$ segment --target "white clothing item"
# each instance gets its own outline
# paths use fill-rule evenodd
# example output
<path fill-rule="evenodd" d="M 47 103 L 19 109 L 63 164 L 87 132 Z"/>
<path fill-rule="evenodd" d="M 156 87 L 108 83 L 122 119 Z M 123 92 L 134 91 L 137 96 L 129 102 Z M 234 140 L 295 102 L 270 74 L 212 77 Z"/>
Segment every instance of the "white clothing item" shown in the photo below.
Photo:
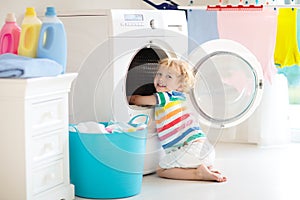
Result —
<path fill-rule="evenodd" d="M 163 157 L 159 163 L 159 166 L 164 169 L 177 168 L 196 168 L 202 164 L 203 164 L 207 166 L 212 166 L 215 159 L 215 151 L 213 146 L 206 140 L 205 142 L 201 141 L 197 141 L 191 142 L 181 147 L 175 148 L 169 152 Z"/>
<path fill-rule="evenodd" d="M 103 133 L 108 133 L 108 131 L 106 130 L 104 125 L 96 122 L 90 121 L 86 122 L 82 122 L 77 125 L 77 128 L 80 133 L 91 133 L 93 134 L 98 133 L 96 134 Z"/>

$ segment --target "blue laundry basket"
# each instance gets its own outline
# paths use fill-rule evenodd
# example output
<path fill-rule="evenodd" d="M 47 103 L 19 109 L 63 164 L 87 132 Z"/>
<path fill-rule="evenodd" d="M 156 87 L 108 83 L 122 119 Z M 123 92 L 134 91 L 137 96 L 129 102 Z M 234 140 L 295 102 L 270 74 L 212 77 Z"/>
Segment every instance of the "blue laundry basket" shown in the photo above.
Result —
<path fill-rule="evenodd" d="M 71 182 L 75 187 L 75 195 L 84 198 L 122 198 L 136 195 L 140 193 L 142 183 L 143 173 L 144 157 L 146 146 L 147 127 L 145 129 L 129 132 L 105 134 L 95 134 L 79 133 L 76 129 L 73 131 L 69 131 L 70 168 L 70 178 Z M 131 122 L 136 118 L 142 115 L 136 115 L 128 124 L 136 125 Z M 148 116 L 145 121 L 146 125 L 148 121 Z M 103 123 L 102 124 L 107 125 L 107 123 Z"/>

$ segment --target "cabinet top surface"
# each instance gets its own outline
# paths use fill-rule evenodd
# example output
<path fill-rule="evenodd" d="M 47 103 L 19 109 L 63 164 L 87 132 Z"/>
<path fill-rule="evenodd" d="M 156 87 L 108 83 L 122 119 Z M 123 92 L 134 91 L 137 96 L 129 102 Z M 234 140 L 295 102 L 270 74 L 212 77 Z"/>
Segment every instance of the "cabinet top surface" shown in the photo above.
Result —
<path fill-rule="evenodd" d="M 77 75 L 77 73 L 65 73 L 67 74 L 62 74 L 57 76 L 45 77 L 26 78 L 0 78 L 0 84 L 5 83 L 9 84 L 10 82 L 11 84 L 14 83 L 23 84 L 31 82 L 47 81 L 51 81 L 59 79 L 73 78 L 74 79 Z"/>
<path fill-rule="evenodd" d="M 77 77 L 77 73 L 66 73 L 68 74 L 64 74 L 53 77 L 41 77 L 37 78 L 19 79 L 15 78 L 17 79 L 10 78 L 0 79 L 0 97 L 15 97 L 19 98 L 28 97 L 33 97 L 40 96 L 46 93 L 53 93 L 68 92 L 70 89 L 72 81 Z"/>

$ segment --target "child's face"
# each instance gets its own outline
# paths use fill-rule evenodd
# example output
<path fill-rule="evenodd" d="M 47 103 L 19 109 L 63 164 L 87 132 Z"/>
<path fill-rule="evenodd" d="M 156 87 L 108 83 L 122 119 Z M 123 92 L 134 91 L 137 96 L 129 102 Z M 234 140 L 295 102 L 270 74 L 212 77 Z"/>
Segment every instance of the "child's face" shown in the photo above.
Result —
<path fill-rule="evenodd" d="M 178 73 L 177 73 L 173 70 L 164 66 L 160 66 L 155 76 L 154 81 L 154 85 L 155 87 L 157 92 L 165 92 L 173 90 L 180 91 L 181 89 L 180 77 L 179 77 Z"/>

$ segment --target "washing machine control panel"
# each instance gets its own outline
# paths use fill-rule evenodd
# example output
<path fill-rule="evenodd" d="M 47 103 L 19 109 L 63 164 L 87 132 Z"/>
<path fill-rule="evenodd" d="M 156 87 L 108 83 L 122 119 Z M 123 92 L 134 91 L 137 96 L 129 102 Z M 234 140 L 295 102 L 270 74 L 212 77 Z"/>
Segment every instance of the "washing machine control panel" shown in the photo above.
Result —
<path fill-rule="evenodd" d="M 130 36 L 152 35 L 158 36 L 165 35 L 164 30 L 169 30 L 175 33 L 187 33 L 187 27 L 185 13 L 184 11 L 180 11 L 168 10 L 164 11 L 160 10 L 126 10 L 114 9 L 110 11 L 110 18 L 112 23 L 111 32 L 111 36 L 116 36 L 122 34 L 124 37 L 124 34 Z"/>
<path fill-rule="evenodd" d="M 124 22 L 123 20 L 120 25 L 123 26 L 130 26 L 128 27 L 135 26 L 137 27 L 144 26 L 144 15 L 142 14 L 137 14 L 131 13 L 133 14 L 124 14 L 123 17 Z"/>
<path fill-rule="evenodd" d="M 137 27 L 144 26 L 144 23 L 142 22 L 126 22 L 119 24 L 122 26 L 129 26 L 127 27 L 136 26 Z"/>

